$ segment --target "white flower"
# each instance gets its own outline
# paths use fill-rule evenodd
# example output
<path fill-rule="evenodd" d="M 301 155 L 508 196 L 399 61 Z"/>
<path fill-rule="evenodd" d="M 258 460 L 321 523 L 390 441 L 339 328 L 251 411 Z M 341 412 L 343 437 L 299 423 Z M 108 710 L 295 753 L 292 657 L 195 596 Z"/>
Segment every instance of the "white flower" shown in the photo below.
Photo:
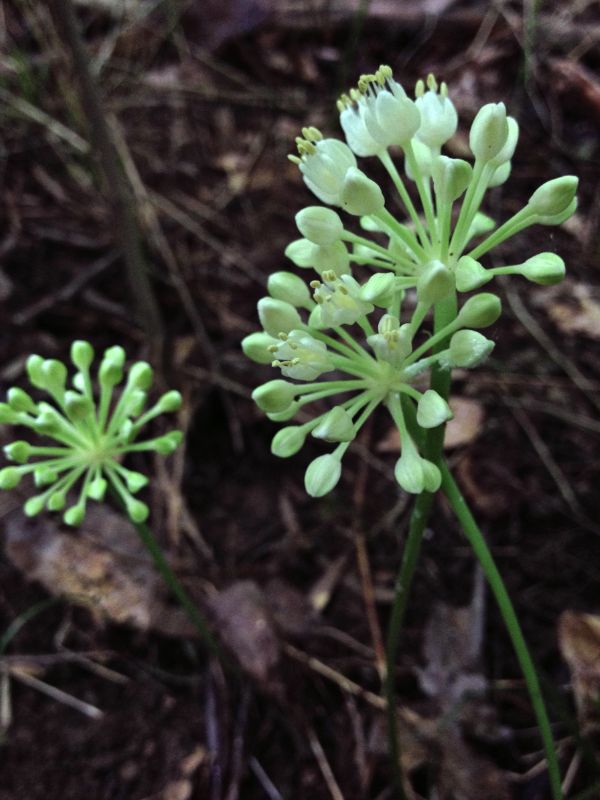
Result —
<path fill-rule="evenodd" d="M 355 156 L 346 144 L 336 139 L 322 139 L 319 130 L 312 128 L 305 128 L 302 132 L 305 137 L 296 139 L 299 157 L 293 156 L 289 157 L 298 165 L 307 186 L 321 201 L 330 205 L 341 205 L 340 195 L 347 170 L 357 165 Z"/>
<path fill-rule="evenodd" d="M 447 94 L 447 87 L 445 83 L 441 84 L 439 93 L 437 83 L 433 75 L 429 75 L 427 79 L 428 91 L 424 92 L 423 81 L 418 81 L 416 91 L 416 104 L 421 116 L 421 124 L 416 135 L 418 139 L 436 151 L 453 136 L 457 129 L 458 119 L 456 109 Z"/>
<path fill-rule="evenodd" d="M 335 327 L 346 324 L 350 325 L 354 323 L 361 317 L 372 312 L 375 306 L 360 299 L 361 286 L 351 275 L 344 275 L 338 277 L 331 271 L 327 271 L 322 274 L 323 281 L 314 281 L 310 283 L 314 290 L 314 299 L 319 304 L 321 321 L 325 327 Z"/>
<path fill-rule="evenodd" d="M 294 330 L 287 334 L 280 335 L 281 342 L 270 347 L 270 351 L 276 358 L 272 366 L 281 368 L 282 374 L 286 377 L 298 380 L 312 381 L 324 373 L 334 370 L 334 366 L 324 343 L 313 338 L 310 334 L 298 330 Z"/>

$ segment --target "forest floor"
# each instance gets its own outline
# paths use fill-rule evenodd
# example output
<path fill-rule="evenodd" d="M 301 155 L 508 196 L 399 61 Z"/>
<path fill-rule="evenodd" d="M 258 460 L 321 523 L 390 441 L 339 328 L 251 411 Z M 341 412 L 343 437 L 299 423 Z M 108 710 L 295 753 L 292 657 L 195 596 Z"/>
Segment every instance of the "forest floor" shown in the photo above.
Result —
<path fill-rule="evenodd" d="M 399 444 L 383 415 L 373 419 L 349 453 L 338 489 L 321 501 L 305 494 L 302 472 L 321 450 L 315 442 L 284 463 L 269 453 L 276 427 L 250 401 L 250 392 L 273 373 L 243 358 L 239 341 L 258 327 L 256 309 L 270 271 L 291 268 L 282 251 L 297 235 L 293 214 L 314 201 L 286 156 L 304 124 L 340 135 L 334 99 L 362 74 L 388 62 L 407 89 L 431 71 L 447 82 L 462 122 L 447 152 L 464 157 L 469 123 L 481 104 L 503 100 L 522 128 L 509 182 L 491 193 L 485 210 L 499 220 L 519 210 L 539 183 L 567 173 L 580 177 L 579 210 L 562 228 L 534 227 L 496 250 L 497 263 L 516 264 L 542 249 L 558 252 L 567 263 L 568 279 L 550 290 L 516 279 L 499 284 L 505 313 L 493 329 L 494 355 L 477 371 L 457 374 L 452 396 L 457 413 L 446 452 L 489 540 L 542 676 L 569 796 L 574 798 L 600 780 L 593 704 L 600 685 L 600 618 L 600 572 L 600 192 L 600 14 L 596 2 L 549 4 L 447 0 L 366 3 L 336 2 L 229 0 L 182 3 L 79 1 L 79 17 L 110 123 L 133 191 L 161 313 L 164 360 L 158 383 L 181 391 L 186 401 L 178 421 L 187 442 L 171 459 L 139 462 L 156 475 L 148 492 L 152 524 L 170 562 L 243 672 L 234 678 L 207 655 L 180 609 L 174 607 L 130 525 L 109 509 L 95 508 L 75 533 L 49 514 L 27 521 L 17 492 L 0 496 L 0 638 L 13 624 L 22 625 L 0 657 L 0 800 L 327 800 L 392 798 L 381 687 L 382 647 L 412 502 L 392 477 Z M 1 168 L 0 393 L 24 382 L 24 361 L 31 352 L 64 359 L 74 338 L 89 339 L 97 349 L 120 343 L 133 361 L 151 354 L 135 315 L 114 233 L 108 193 L 99 175 L 68 55 L 46 3 L 0 3 L 4 55 L 0 59 Z M 447 505 L 435 504 L 412 593 L 396 672 L 404 770 L 415 797 L 443 800 L 548 800 L 547 770 L 531 707 L 503 622 Z M 0 426 L 2 444 L 14 436 Z"/>

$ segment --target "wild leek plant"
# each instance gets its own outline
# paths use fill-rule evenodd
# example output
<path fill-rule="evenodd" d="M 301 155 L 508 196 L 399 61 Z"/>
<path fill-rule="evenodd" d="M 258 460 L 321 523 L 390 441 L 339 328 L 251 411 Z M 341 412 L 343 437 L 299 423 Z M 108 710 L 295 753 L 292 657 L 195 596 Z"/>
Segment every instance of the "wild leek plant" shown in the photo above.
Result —
<path fill-rule="evenodd" d="M 6 458 L 15 464 L 0 469 L 0 489 L 13 489 L 27 476 L 31 476 L 36 487 L 42 491 L 29 498 L 23 506 L 26 516 L 35 516 L 44 510 L 61 511 L 68 505 L 70 493 L 75 493 L 76 499 L 63 514 L 64 523 L 79 526 L 84 520 L 88 500 L 103 502 L 108 488 L 131 519 L 167 584 L 187 612 L 208 645 L 215 651 L 215 645 L 203 619 L 170 567 L 146 522 L 149 511 L 146 504 L 134 496 L 149 483 L 146 475 L 122 466 L 123 457 L 136 452 L 154 452 L 165 456 L 173 453 L 184 436 L 178 429 L 155 437 L 140 440 L 141 433 L 152 420 L 164 413 L 174 413 L 181 407 L 182 399 L 178 391 L 169 391 L 147 408 L 148 393 L 153 381 L 153 370 L 147 362 L 139 361 L 125 371 L 126 354 L 121 346 L 112 346 L 105 351 L 97 371 L 97 389 L 91 371 L 95 355 L 90 343 L 78 339 L 72 345 L 70 354 L 75 371 L 70 381 L 68 366 L 56 359 L 45 359 L 38 355 L 30 355 L 26 364 L 29 381 L 34 390 L 45 392 L 52 402 L 36 399 L 28 392 L 16 386 L 8 390 L 6 402 L 0 403 L 0 424 L 23 427 L 33 434 L 51 440 L 50 445 L 18 440 L 3 447 Z M 118 388 L 126 374 L 126 382 L 119 393 Z"/>
<path fill-rule="evenodd" d="M 314 270 L 318 277 L 308 283 L 292 272 L 276 272 L 268 279 L 268 295 L 257 303 L 262 330 L 243 340 L 244 353 L 259 364 L 270 364 L 282 374 L 253 391 L 254 402 L 274 421 L 291 421 L 304 406 L 332 397 L 335 404 L 307 421 L 286 425 L 273 437 L 272 453 L 283 458 L 299 452 L 308 435 L 333 445 L 332 450 L 310 462 L 305 475 L 306 492 L 317 498 L 331 491 L 340 479 L 342 457 L 376 406 L 385 406 L 398 429 L 402 448 L 394 473 L 401 488 L 417 495 L 397 584 L 388 637 L 386 689 L 388 700 L 391 755 L 397 769 L 399 753 L 394 708 L 394 668 L 399 634 L 411 582 L 434 493 L 441 488 L 454 509 L 495 593 L 521 664 L 544 741 L 553 797 L 561 797 L 560 778 L 552 736 L 536 673 L 513 608 L 484 540 L 441 455 L 445 423 L 451 416 L 448 400 L 452 367 L 474 368 L 487 358 L 495 344 L 479 331 L 492 325 L 502 312 L 499 297 L 486 291 L 461 297 L 490 283 L 496 275 L 516 275 L 542 285 L 559 282 L 566 272 L 562 258 L 551 252 L 536 254 L 517 264 L 487 268 L 479 259 L 503 242 L 532 225 L 558 225 L 575 212 L 577 180 L 573 175 L 550 180 L 535 190 L 523 208 L 499 226 L 480 210 L 486 191 L 507 181 L 520 130 L 502 103 L 483 105 L 471 125 L 469 139 L 473 163 L 441 154 L 441 147 L 456 133 L 458 117 L 445 84 L 438 85 L 433 75 L 417 83 L 414 101 L 393 78 L 391 68 L 382 65 L 375 74 L 362 76 L 357 86 L 337 102 L 346 142 L 324 136 L 315 127 L 304 128 L 291 161 L 297 164 L 307 186 L 325 206 L 308 206 L 295 216 L 301 237 L 287 246 L 286 255 L 297 267 Z M 379 185 L 358 167 L 356 156 L 378 158 L 394 185 L 402 218 L 395 214 Z M 404 177 L 389 150 L 402 155 Z M 332 205 L 350 215 L 349 228 Z M 397 773 L 397 792 L 404 793 Z"/>

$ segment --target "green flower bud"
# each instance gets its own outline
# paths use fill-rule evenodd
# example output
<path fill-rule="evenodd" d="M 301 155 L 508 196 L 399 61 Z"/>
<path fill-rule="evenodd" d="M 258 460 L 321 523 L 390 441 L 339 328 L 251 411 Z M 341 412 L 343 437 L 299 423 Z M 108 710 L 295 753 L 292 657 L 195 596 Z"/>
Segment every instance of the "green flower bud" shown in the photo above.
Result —
<path fill-rule="evenodd" d="M 530 281 L 542 285 L 553 285 L 559 283 L 565 276 L 566 271 L 564 262 L 562 258 L 556 254 L 551 252 L 544 252 L 530 258 L 521 265 L 521 274 Z"/>
<path fill-rule="evenodd" d="M 93 412 L 94 408 L 92 401 L 87 397 L 73 391 L 69 390 L 66 393 L 64 398 L 65 408 L 70 420 L 75 422 L 83 420 L 90 416 Z"/>
<path fill-rule="evenodd" d="M 287 246 L 284 252 L 285 256 L 293 262 L 296 266 L 304 268 L 313 267 L 313 262 L 314 244 L 307 239 L 300 239 L 292 242 Z"/>
<path fill-rule="evenodd" d="M 242 350 L 247 357 L 256 363 L 263 364 L 271 364 L 273 357 L 269 347 L 279 345 L 279 339 L 260 330 L 245 337 L 241 343 Z"/>
<path fill-rule="evenodd" d="M 498 168 L 506 166 L 513 157 L 519 137 L 519 126 L 514 117 L 507 117 L 508 131 L 507 139 L 505 144 L 496 156 L 492 159 L 490 163 Z M 489 185 L 500 185 L 494 182 Z M 494 178 L 495 181 L 496 172 Z"/>
<path fill-rule="evenodd" d="M 43 509 L 45 504 L 45 500 L 43 495 L 38 495 L 28 499 L 24 505 L 24 512 L 26 516 L 30 517 L 37 516 Z"/>
<path fill-rule="evenodd" d="M 483 106 L 476 115 L 471 127 L 469 139 L 470 147 L 476 160 L 486 163 L 493 159 L 499 154 L 506 144 L 509 134 L 505 103 L 491 103 Z"/>
<path fill-rule="evenodd" d="M 180 431 L 174 430 L 156 439 L 154 443 L 154 447 L 155 451 L 162 455 L 169 455 L 174 452 L 183 440 L 183 433 Z"/>
<path fill-rule="evenodd" d="M 271 274 L 268 280 L 267 288 L 272 298 L 286 302 L 295 307 L 312 307 L 312 300 L 309 289 L 305 282 L 298 276 L 292 273 L 284 271 L 280 271 Z"/>
<path fill-rule="evenodd" d="M 38 410 L 37 406 L 30 396 L 26 392 L 19 388 L 14 387 L 8 390 L 7 397 L 8 403 L 14 411 L 27 413 L 35 415 Z"/>
<path fill-rule="evenodd" d="M 286 411 L 294 400 L 298 390 L 296 386 L 288 382 L 281 379 L 274 379 L 256 388 L 252 394 L 252 398 L 259 408 L 265 412 L 270 413 L 276 413 Z"/>
<path fill-rule="evenodd" d="M 304 478 L 306 492 L 312 497 L 316 498 L 324 496 L 334 489 L 339 481 L 341 474 L 341 463 L 339 458 L 332 454 L 325 454 L 314 459 L 309 465 L 305 473 L 305 480 Z"/>
<path fill-rule="evenodd" d="M 293 456 L 301 449 L 305 442 L 306 438 L 306 429 L 302 426 L 292 425 L 294 426 L 288 426 L 278 431 L 273 438 L 271 445 L 271 451 L 273 455 L 281 458 L 285 458 Z"/>
<path fill-rule="evenodd" d="M 44 379 L 45 385 L 49 392 L 60 396 L 64 393 L 67 377 L 67 368 L 63 363 L 55 359 L 46 359 L 41 366 L 41 373 Z"/>
<path fill-rule="evenodd" d="M 496 222 L 490 217 L 480 212 L 477 212 L 469 228 L 467 236 L 467 243 L 471 241 L 474 238 L 478 237 L 491 231 L 496 227 Z"/>
<path fill-rule="evenodd" d="M 422 463 L 423 459 L 419 455 L 412 442 L 409 443 L 402 441 L 402 452 L 400 457 L 396 463 L 394 472 L 396 480 L 401 487 L 407 492 L 413 494 L 419 494 L 423 492 L 425 487 L 425 477 Z"/>
<path fill-rule="evenodd" d="M 269 334 L 276 337 L 280 332 L 287 333 L 294 329 L 302 327 L 302 320 L 296 309 L 291 304 L 281 300 L 277 300 L 270 297 L 265 297 L 258 301 L 258 313 L 260 321 L 265 331 Z"/>
<path fill-rule="evenodd" d="M 146 391 L 151 387 L 153 379 L 153 371 L 151 366 L 147 362 L 141 361 L 135 363 L 131 368 L 129 372 L 127 384 L 128 388 L 133 389 L 138 389 Z"/>
<path fill-rule="evenodd" d="M 63 514 L 63 519 L 66 524 L 72 527 L 78 527 L 83 521 L 85 517 L 85 508 L 82 504 L 78 503 L 70 508 Z"/>
<path fill-rule="evenodd" d="M 58 478 L 58 474 L 53 468 L 45 466 L 42 464 L 33 471 L 33 475 L 35 486 L 38 487 L 48 486 L 56 482 Z"/>
<path fill-rule="evenodd" d="M 434 390 L 430 389 L 423 394 L 418 403 L 417 414 L 417 421 L 418 425 L 424 428 L 432 428 L 436 427 L 452 418 L 453 414 L 448 404 L 440 394 Z"/>
<path fill-rule="evenodd" d="M 493 175 L 488 184 L 488 188 L 494 188 L 504 184 L 510 175 L 512 168 L 511 161 L 506 161 L 495 169 Z"/>
<path fill-rule="evenodd" d="M 103 502 L 107 487 L 107 481 L 103 477 L 99 476 L 92 481 L 89 486 L 87 492 L 88 497 L 98 502 Z"/>
<path fill-rule="evenodd" d="M 158 401 L 157 406 L 161 413 L 173 413 L 179 410 L 182 405 L 182 396 L 180 392 L 173 390 L 165 393 Z"/>
<path fill-rule="evenodd" d="M 63 509 L 66 503 L 66 493 L 60 490 L 51 494 L 47 502 L 47 506 L 48 510 L 55 512 Z"/>
<path fill-rule="evenodd" d="M 111 389 L 118 384 L 119 384 L 123 376 L 123 365 L 119 362 L 118 358 L 112 358 L 107 355 L 109 351 L 106 351 L 105 355 L 101 363 L 98 375 L 99 382 L 103 388 Z"/>
<path fill-rule="evenodd" d="M 479 288 L 494 278 L 481 264 L 470 256 L 462 256 L 458 262 L 455 271 L 456 287 L 459 292 L 466 292 Z"/>
<path fill-rule="evenodd" d="M 0 470 L 0 489 L 5 490 L 9 490 L 15 488 L 20 482 L 23 476 L 23 472 L 17 467 L 6 467 Z"/>
<path fill-rule="evenodd" d="M 31 455 L 31 446 L 28 442 L 21 440 L 10 443 L 3 448 L 6 458 L 11 461 L 21 464 L 25 464 Z"/>
<path fill-rule="evenodd" d="M 441 154 L 433 160 L 431 170 L 438 205 L 447 205 L 455 201 L 464 193 L 470 182 L 472 175 L 472 166 L 464 160 L 450 158 Z"/>
<path fill-rule="evenodd" d="M 126 498 L 125 502 L 128 515 L 134 523 L 141 524 L 148 518 L 149 512 L 148 506 L 144 503 L 134 498 Z"/>
<path fill-rule="evenodd" d="M 423 482 L 424 490 L 431 493 L 437 492 L 441 485 L 441 473 L 438 467 L 429 460 L 422 458 L 421 461 L 421 465 L 423 472 Z"/>
<path fill-rule="evenodd" d="M 0 424 L 6 424 L 10 425 L 19 423 L 19 413 L 14 410 L 6 403 L 0 403 Z"/>
<path fill-rule="evenodd" d="M 296 224 L 301 234 L 310 241 L 318 245 L 330 245 L 341 239 L 344 232 L 344 227 L 341 219 L 335 210 L 319 206 L 310 206 L 300 211 L 295 218 Z"/>
<path fill-rule="evenodd" d="M 578 178 L 574 176 L 563 176 L 544 183 L 532 194 L 528 202 L 528 208 L 537 215 L 542 216 L 551 216 L 558 215 L 567 210 L 574 199 L 578 185 Z"/>
<path fill-rule="evenodd" d="M 468 299 L 458 313 L 457 322 L 460 327 L 473 328 L 485 328 L 495 323 L 501 314 L 501 301 L 496 295 L 489 293 L 481 293 Z"/>
<path fill-rule="evenodd" d="M 322 319 L 321 309 L 320 305 L 317 304 L 312 310 L 309 316 L 307 325 L 311 328 L 315 330 L 323 330 L 327 328 Z"/>
<path fill-rule="evenodd" d="M 142 413 L 147 399 L 147 392 L 140 390 L 133 390 L 128 393 L 127 402 L 127 414 L 132 417 L 137 417 Z"/>
<path fill-rule="evenodd" d="M 452 336 L 449 348 L 449 358 L 451 366 L 470 368 L 477 366 L 488 357 L 494 348 L 495 344 L 477 331 L 468 329 L 459 331 Z"/>
<path fill-rule="evenodd" d="M 94 351 L 92 346 L 87 341 L 77 340 L 71 345 L 71 361 L 81 371 L 86 372 L 89 368 L 94 358 Z"/>
<path fill-rule="evenodd" d="M 37 388 L 45 388 L 46 384 L 45 377 L 42 371 L 42 367 L 44 360 L 41 356 L 34 354 L 27 359 L 26 368 L 30 383 Z"/>
<path fill-rule="evenodd" d="M 417 298 L 420 303 L 424 303 L 428 306 L 436 304 L 447 296 L 454 288 L 455 283 L 453 274 L 442 262 L 435 260 L 428 263 L 417 281 Z"/>
<path fill-rule="evenodd" d="M 327 442 L 348 442 L 353 440 L 356 435 L 356 430 L 351 416 L 342 406 L 336 406 L 329 411 L 312 431 L 312 436 Z"/>
<path fill-rule="evenodd" d="M 146 476 L 141 473 L 123 468 L 122 467 L 121 474 L 125 479 L 126 484 L 129 491 L 134 494 L 138 492 L 148 484 L 149 480 Z"/>
<path fill-rule="evenodd" d="M 374 273 L 361 288 L 359 295 L 361 300 L 368 302 L 383 308 L 387 307 L 392 301 L 396 286 L 396 278 L 394 274 L 390 273 Z"/>
<path fill-rule="evenodd" d="M 293 418 L 300 408 L 300 405 L 298 401 L 295 401 L 290 404 L 290 406 L 283 411 L 277 412 L 267 412 L 268 419 L 274 422 L 283 422 L 288 421 Z"/>
<path fill-rule="evenodd" d="M 343 181 L 340 199 L 342 207 L 349 213 L 357 216 L 374 214 L 384 208 L 385 200 L 379 185 L 366 176 L 362 171 L 355 167 L 350 167 L 347 171 Z"/>
<path fill-rule="evenodd" d="M 346 245 L 342 240 L 326 246 L 313 245 L 312 265 L 317 272 L 321 274 L 325 271 L 333 271 L 338 278 L 343 275 L 350 274 L 350 257 Z"/>
<path fill-rule="evenodd" d="M 568 206 L 561 212 L 557 214 L 545 216 L 539 216 L 536 220 L 537 224 L 549 226 L 550 225 L 560 225 L 572 216 L 576 211 L 578 203 L 575 197 Z"/>

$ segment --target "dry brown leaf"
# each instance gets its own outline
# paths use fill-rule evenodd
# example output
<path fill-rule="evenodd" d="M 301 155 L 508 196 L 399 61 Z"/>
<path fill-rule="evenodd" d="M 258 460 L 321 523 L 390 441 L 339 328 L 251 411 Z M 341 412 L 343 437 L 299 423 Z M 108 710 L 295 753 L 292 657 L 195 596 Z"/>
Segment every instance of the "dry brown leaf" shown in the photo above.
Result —
<path fill-rule="evenodd" d="M 263 592 L 253 581 L 246 580 L 236 582 L 211 599 L 210 605 L 221 640 L 235 656 L 243 668 L 262 684 L 266 684 L 280 658 L 280 649 L 279 640 L 275 632 L 272 617 Z"/>
<path fill-rule="evenodd" d="M 466 445 L 474 441 L 481 432 L 484 419 L 484 409 L 480 403 L 472 399 L 461 397 L 453 397 L 448 401 L 455 417 L 447 423 L 445 435 L 444 448 L 448 449 Z M 390 428 L 388 432 L 376 445 L 376 451 L 383 453 L 398 453 L 400 449 L 400 436 L 398 430 L 395 426 Z"/>
<path fill-rule="evenodd" d="M 561 613 L 558 624 L 559 646 L 563 657 L 569 666 L 579 719 L 582 727 L 598 722 L 600 695 L 600 616 L 569 611 Z"/>
<path fill-rule="evenodd" d="M 595 299 L 589 286 L 584 283 L 577 283 L 573 281 L 566 281 L 558 288 L 552 288 L 538 292 L 537 299 L 545 308 L 549 316 L 561 331 L 568 334 L 582 334 L 596 340 L 600 339 L 600 302 Z"/>
<path fill-rule="evenodd" d="M 448 449 L 469 444 L 476 439 L 481 432 L 485 416 L 483 406 L 477 401 L 462 397 L 453 397 L 448 401 L 454 416 L 447 424 L 444 441 L 444 447 Z"/>
<path fill-rule="evenodd" d="M 5 523 L 5 548 L 8 558 L 31 580 L 39 581 L 51 594 L 68 597 L 71 601 L 89 608 L 99 621 L 107 619 L 118 624 L 131 625 L 144 631 L 153 629 L 167 635 L 190 637 L 198 634 L 181 609 L 166 602 L 162 579 L 156 572 L 131 523 L 122 516 L 109 510 L 106 506 L 89 507 L 83 526 L 77 531 L 66 533 L 48 516 L 27 520 L 20 510 L 8 516 Z"/>

